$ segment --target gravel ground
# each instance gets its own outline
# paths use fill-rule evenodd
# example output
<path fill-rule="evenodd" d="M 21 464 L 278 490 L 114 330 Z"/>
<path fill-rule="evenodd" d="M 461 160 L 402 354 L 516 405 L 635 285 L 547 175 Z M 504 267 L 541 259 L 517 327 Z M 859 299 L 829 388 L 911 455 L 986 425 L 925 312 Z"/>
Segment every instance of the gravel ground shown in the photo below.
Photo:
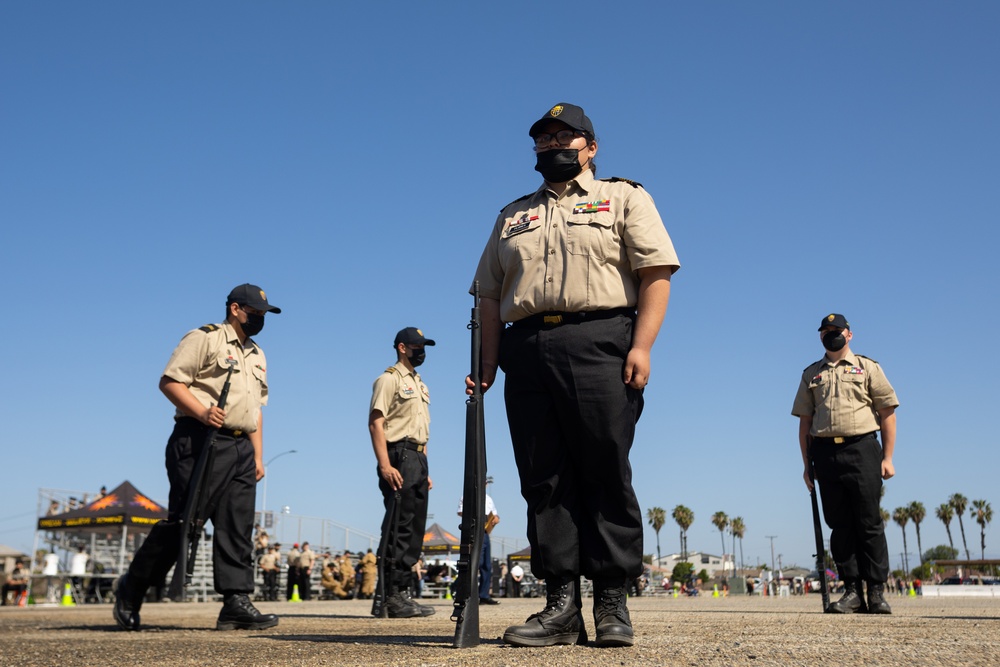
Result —
<path fill-rule="evenodd" d="M 512 648 L 499 641 L 504 629 L 542 608 L 539 599 L 503 600 L 502 605 L 480 608 L 481 646 L 454 650 L 450 602 L 435 600 L 436 615 L 427 618 L 386 620 L 369 617 L 370 601 L 315 601 L 298 604 L 259 603 L 261 611 L 281 615 L 279 626 L 260 632 L 214 630 L 219 603 L 147 604 L 143 609 L 144 631 L 135 634 L 117 630 L 109 606 L 0 608 L 0 665 L 67 667 L 79 665 L 149 666 L 210 665 L 220 667 L 251 665 L 414 665 L 425 667 L 454 665 L 546 667 L 550 665 L 752 665 L 861 665 L 872 667 L 939 665 L 1000 666 L 1000 600 L 981 598 L 888 598 L 895 612 L 890 616 L 834 616 L 821 614 L 819 598 L 703 598 L 640 597 L 628 601 L 638 640 L 633 648 L 600 649 L 592 646 Z M 589 633 L 593 628 L 589 599 L 584 605 Z"/>

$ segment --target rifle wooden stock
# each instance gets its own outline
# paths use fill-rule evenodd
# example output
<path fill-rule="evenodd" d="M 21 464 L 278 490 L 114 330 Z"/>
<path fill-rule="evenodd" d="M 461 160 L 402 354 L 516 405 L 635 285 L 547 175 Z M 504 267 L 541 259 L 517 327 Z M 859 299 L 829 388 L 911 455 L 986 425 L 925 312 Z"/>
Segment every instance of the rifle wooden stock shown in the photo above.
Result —
<path fill-rule="evenodd" d="M 485 484 L 486 462 L 484 412 L 481 383 L 482 377 L 481 347 L 482 338 L 478 280 L 473 289 L 474 302 L 469 327 L 471 331 L 471 364 L 470 379 L 473 383 L 472 394 L 466 401 L 466 428 L 462 523 L 461 527 L 460 554 L 452 620 L 457 621 L 453 647 L 462 648 L 477 646 L 480 642 L 479 627 L 478 566 L 482 552 L 485 530 Z"/>

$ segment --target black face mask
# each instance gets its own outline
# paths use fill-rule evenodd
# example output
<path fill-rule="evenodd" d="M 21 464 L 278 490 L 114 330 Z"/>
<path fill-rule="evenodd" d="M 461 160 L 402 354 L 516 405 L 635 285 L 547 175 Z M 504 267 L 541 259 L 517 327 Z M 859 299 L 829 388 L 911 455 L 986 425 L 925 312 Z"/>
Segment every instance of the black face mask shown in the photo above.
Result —
<path fill-rule="evenodd" d="M 545 180 L 550 183 L 564 183 L 577 176 L 583 170 L 578 160 L 580 151 L 576 149 L 559 149 L 545 151 L 537 153 L 535 170 L 540 172 Z"/>
<path fill-rule="evenodd" d="M 408 356 L 411 365 L 415 368 L 421 365 L 425 360 L 426 354 L 425 349 L 421 348 L 422 349 L 414 349 L 410 350 L 410 354 Z"/>
<path fill-rule="evenodd" d="M 822 342 L 824 347 L 831 352 L 836 352 L 844 348 L 847 343 L 846 337 L 844 336 L 843 332 L 829 331 L 822 336 Z"/>
<path fill-rule="evenodd" d="M 247 318 L 246 323 L 241 323 L 241 327 L 244 333 L 248 338 L 256 335 L 264 328 L 264 316 L 255 314 L 245 313 Z"/>

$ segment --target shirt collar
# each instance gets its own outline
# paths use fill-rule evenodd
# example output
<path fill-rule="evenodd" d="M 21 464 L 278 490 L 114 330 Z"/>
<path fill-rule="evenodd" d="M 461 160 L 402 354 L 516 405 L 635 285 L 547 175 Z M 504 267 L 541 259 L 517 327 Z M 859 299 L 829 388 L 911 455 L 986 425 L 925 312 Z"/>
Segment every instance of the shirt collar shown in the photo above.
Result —
<path fill-rule="evenodd" d="M 841 361 L 834 362 L 824 355 L 823 359 L 824 365 L 836 367 L 845 363 L 855 367 L 859 365 L 856 356 L 853 352 L 849 352 Z"/>
<path fill-rule="evenodd" d="M 242 345 L 239 340 L 239 337 L 233 326 L 227 319 L 222 325 L 222 327 L 225 332 L 227 342 L 239 348 L 242 348 L 246 352 L 250 352 L 255 353 L 257 349 L 256 343 L 249 337 L 246 338 L 246 343 Z"/>
<path fill-rule="evenodd" d="M 596 186 L 596 180 L 592 171 L 588 165 L 575 177 L 567 182 L 567 187 L 564 195 L 577 191 L 587 194 L 591 192 Z M 544 181 L 535 193 L 546 199 L 550 190 Z"/>

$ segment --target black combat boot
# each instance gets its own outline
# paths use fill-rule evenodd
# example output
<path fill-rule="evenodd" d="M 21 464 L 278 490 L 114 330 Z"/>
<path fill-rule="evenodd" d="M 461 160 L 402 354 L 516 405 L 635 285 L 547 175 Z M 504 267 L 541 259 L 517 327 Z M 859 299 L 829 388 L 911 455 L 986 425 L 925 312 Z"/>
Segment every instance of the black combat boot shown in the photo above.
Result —
<path fill-rule="evenodd" d="M 831 604 L 828 609 L 828 613 L 848 614 L 853 613 L 866 613 L 866 608 L 860 579 L 845 579 L 845 592 L 841 599 Z"/>
<path fill-rule="evenodd" d="M 130 576 L 127 572 L 118 578 L 115 588 L 115 601 L 113 609 L 113 616 L 117 624 L 121 629 L 129 631 L 140 631 L 140 616 L 139 612 L 148 587 L 140 582 L 131 580 Z"/>
<path fill-rule="evenodd" d="M 547 600 L 545 608 L 540 612 L 529 616 L 524 624 L 508 627 L 503 636 L 503 641 L 514 646 L 540 647 L 567 644 L 586 644 L 587 640 L 586 631 L 581 610 L 580 587 L 579 577 L 563 580 L 551 579 L 547 581 Z"/>
<path fill-rule="evenodd" d="M 594 614 L 596 629 L 596 646 L 603 647 L 633 646 L 634 636 L 626 603 L 626 580 L 594 580 Z"/>
<path fill-rule="evenodd" d="M 884 583 L 869 581 L 867 584 L 867 599 L 868 613 L 875 614 L 892 614 L 890 605 L 884 600 Z"/>
<path fill-rule="evenodd" d="M 272 614 L 262 615 L 252 604 L 247 594 L 225 594 L 223 606 L 217 621 L 216 630 L 248 629 L 255 630 L 269 628 L 278 625 L 279 619 L 277 615 Z"/>
<path fill-rule="evenodd" d="M 401 587 L 398 591 L 388 596 L 385 602 L 389 618 L 402 618 L 423 617 L 433 615 L 436 610 L 430 606 L 417 603 L 412 597 L 407 587 Z"/>

